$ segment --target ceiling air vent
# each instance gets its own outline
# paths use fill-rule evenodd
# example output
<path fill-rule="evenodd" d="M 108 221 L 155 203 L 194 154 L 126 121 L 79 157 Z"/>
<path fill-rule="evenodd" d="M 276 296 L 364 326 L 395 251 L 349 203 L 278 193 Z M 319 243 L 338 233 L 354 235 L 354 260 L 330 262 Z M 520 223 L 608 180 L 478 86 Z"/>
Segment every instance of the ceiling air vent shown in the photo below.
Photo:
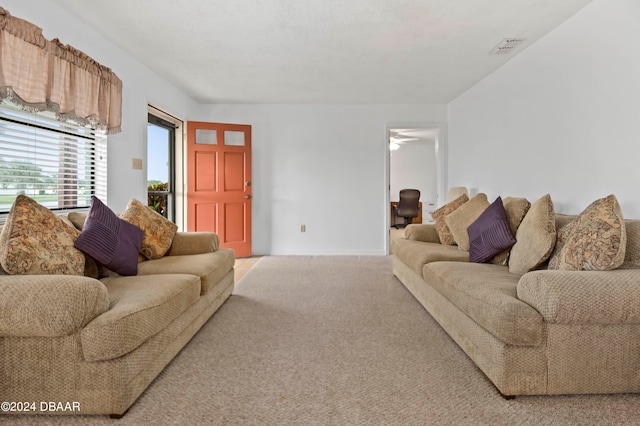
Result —
<path fill-rule="evenodd" d="M 496 55 L 509 54 L 521 44 L 525 39 L 523 38 L 505 38 L 496 46 L 488 54 Z"/>

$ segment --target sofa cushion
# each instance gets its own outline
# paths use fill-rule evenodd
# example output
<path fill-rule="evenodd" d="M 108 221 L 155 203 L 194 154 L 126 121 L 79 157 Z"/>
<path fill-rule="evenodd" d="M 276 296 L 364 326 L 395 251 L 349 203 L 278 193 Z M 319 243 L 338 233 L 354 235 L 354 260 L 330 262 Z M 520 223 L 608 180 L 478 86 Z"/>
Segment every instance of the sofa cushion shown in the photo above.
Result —
<path fill-rule="evenodd" d="M 506 212 L 509 225 L 511 231 L 515 238 L 517 230 L 529 209 L 530 209 L 531 203 L 526 198 L 512 197 L 505 197 L 503 200 L 503 206 Z M 491 259 L 491 263 L 502 265 L 507 265 L 510 252 L 510 246 L 509 248 L 499 253 Z"/>
<path fill-rule="evenodd" d="M 456 245 L 455 240 L 445 220 L 447 216 L 469 200 L 467 194 L 465 193 L 439 208 L 432 213 L 432 218 L 441 243 L 444 245 Z"/>
<path fill-rule="evenodd" d="M 107 268 L 121 275 L 136 275 L 138 262 L 138 253 L 142 239 L 143 233 L 141 229 L 119 218 L 105 205 L 97 197 L 92 196 L 91 206 L 82 231 L 76 241 L 75 246 Z"/>
<path fill-rule="evenodd" d="M 419 241 L 435 243 L 440 243 L 440 239 L 438 234 L 433 223 L 428 223 L 424 224 L 409 224 L 405 229 L 405 234 L 404 236 L 406 239 Z"/>
<path fill-rule="evenodd" d="M 553 201 L 548 193 L 536 201 L 531 207 L 525 216 L 515 235 L 516 242 L 511 249 L 509 260 L 509 272 L 522 275 L 538 267 L 548 259 L 554 248 L 556 240 L 556 231 Z"/>
<path fill-rule="evenodd" d="M 537 311 L 517 298 L 517 287 L 520 276 L 509 272 L 507 268 L 499 265 L 455 262 L 438 262 L 425 265 L 423 272 L 425 281 L 437 290 L 453 304 L 486 330 L 506 344 L 535 346 L 542 343 L 545 331 L 542 316 Z"/>
<path fill-rule="evenodd" d="M 219 237 L 216 233 L 203 231 L 196 232 L 176 232 L 169 250 L 166 254 L 168 256 L 172 256 L 198 254 L 218 251 L 220 242 Z"/>
<path fill-rule="evenodd" d="M 401 238 L 394 241 L 393 255 L 414 271 L 418 276 L 422 277 L 423 269 L 424 265 L 433 262 L 442 261 L 469 262 L 469 253 L 464 251 L 459 250 L 454 246 L 404 239 Z"/>
<path fill-rule="evenodd" d="M 476 195 L 445 218 L 448 227 L 449 227 L 460 250 L 468 251 L 470 246 L 467 228 L 476 220 L 489 205 L 486 194 L 481 193 Z"/>
<path fill-rule="evenodd" d="M 213 252 L 189 255 L 167 256 L 159 259 L 146 261 L 139 264 L 138 271 L 138 275 L 175 274 L 190 274 L 198 276 L 201 281 L 201 294 L 206 294 L 212 286 L 213 286 L 234 267 L 235 257 L 234 250 L 223 248 Z"/>
<path fill-rule="evenodd" d="M 503 206 L 501 197 L 499 197 L 467 228 L 470 242 L 469 256 L 471 262 L 482 263 L 487 261 L 497 254 L 510 247 L 515 243 L 515 238 L 510 228 L 506 212 Z"/>
<path fill-rule="evenodd" d="M 151 209 L 146 205 L 135 199 L 131 199 L 124 211 L 119 216 L 124 220 L 134 225 L 143 230 L 144 236 L 141 246 L 140 253 L 149 259 L 156 259 L 160 258 L 166 254 L 178 229 L 177 225 Z"/>
<path fill-rule="evenodd" d="M 109 309 L 89 323 L 81 332 L 82 351 L 85 361 L 95 361 L 113 359 L 128 353 L 165 328 L 189 307 L 198 300 L 200 293 L 200 281 L 198 277 L 184 274 L 180 275 L 169 275 L 126 277 L 108 277 L 101 280 L 108 290 L 110 304 Z"/>
<path fill-rule="evenodd" d="M 625 224 L 619 204 L 614 194 L 595 201 L 590 205 L 572 222 L 561 228 L 555 250 L 549 263 L 549 269 L 568 270 L 598 270 L 602 271 L 615 269 L 622 265 L 625 257 L 626 239 Z"/>
<path fill-rule="evenodd" d="M 0 263 L 5 272 L 14 275 L 39 275 L 43 274 L 70 275 L 84 275 L 85 256 L 73 246 L 80 232 L 65 222 L 51 211 L 26 195 L 18 195 L 12 206 L 0 233 Z"/>

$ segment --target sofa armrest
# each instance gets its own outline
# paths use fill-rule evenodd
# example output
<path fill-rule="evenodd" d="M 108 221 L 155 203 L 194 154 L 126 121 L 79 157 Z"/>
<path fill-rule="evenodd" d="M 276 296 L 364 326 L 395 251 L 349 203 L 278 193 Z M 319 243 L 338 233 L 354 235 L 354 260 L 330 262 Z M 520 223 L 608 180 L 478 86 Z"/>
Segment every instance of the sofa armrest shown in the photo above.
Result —
<path fill-rule="evenodd" d="M 0 280 L 0 336 L 27 337 L 55 337 L 73 334 L 109 308 L 109 300 L 106 287 L 96 279 L 80 276 L 56 275 L 23 275 L 17 276 L 1 275 Z"/>
<path fill-rule="evenodd" d="M 555 271 L 543 270 L 529 272 L 522 276 L 517 287 L 518 298 L 535 308 L 548 323 L 569 324 L 605 324 L 640 323 L 640 269 L 630 270 L 598 271 Z"/>
<path fill-rule="evenodd" d="M 212 232 L 177 232 L 174 238 L 171 246 L 166 254 L 168 256 L 188 255 L 199 254 L 218 251 L 219 247 L 219 236 Z"/>
<path fill-rule="evenodd" d="M 412 240 L 435 243 L 440 243 L 440 239 L 438 234 L 433 224 L 409 224 L 405 229 L 405 238 Z"/>

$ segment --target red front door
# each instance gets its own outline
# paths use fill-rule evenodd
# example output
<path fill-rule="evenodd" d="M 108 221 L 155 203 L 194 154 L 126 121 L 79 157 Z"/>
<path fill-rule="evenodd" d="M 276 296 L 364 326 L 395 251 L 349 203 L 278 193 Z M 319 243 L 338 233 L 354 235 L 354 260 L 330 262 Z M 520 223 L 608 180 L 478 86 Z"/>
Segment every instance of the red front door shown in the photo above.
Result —
<path fill-rule="evenodd" d="M 251 125 L 226 124 L 202 122 L 187 122 L 187 231 L 210 231 L 219 234 L 222 247 L 234 249 L 237 257 L 251 257 L 251 208 L 252 204 L 251 167 Z"/>

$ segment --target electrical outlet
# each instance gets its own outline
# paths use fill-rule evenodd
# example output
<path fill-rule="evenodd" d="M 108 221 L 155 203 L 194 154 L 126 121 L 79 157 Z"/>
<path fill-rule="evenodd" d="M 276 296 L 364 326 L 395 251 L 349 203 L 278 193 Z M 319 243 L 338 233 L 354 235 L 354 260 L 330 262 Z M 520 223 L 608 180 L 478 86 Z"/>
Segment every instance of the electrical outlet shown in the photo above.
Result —
<path fill-rule="evenodd" d="M 302 232 L 306 232 L 306 225 L 302 224 L 300 228 L 301 233 Z"/>

